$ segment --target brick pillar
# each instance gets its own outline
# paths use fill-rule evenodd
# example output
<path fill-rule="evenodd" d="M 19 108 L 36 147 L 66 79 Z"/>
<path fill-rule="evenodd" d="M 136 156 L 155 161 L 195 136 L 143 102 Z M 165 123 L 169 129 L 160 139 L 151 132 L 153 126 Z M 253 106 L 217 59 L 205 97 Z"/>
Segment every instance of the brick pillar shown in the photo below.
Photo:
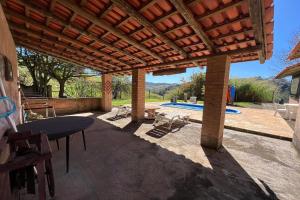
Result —
<path fill-rule="evenodd" d="M 132 121 L 137 121 L 144 118 L 145 102 L 145 70 L 143 69 L 134 69 L 132 72 Z"/>
<path fill-rule="evenodd" d="M 224 55 L 220 56 L 216 56 L 208 59 L 207 69 L 206 73 L 205 90 L 204 101 L 203 122 L 201 134 L 201 145 L 210 148 L 218 149 L 222 145 L 224 126 L 225 115 L 226 103 L 226 97 L 228 85 L 230 64 L 230 57 Z"/>
<path fill-rule="evenodd" d="M 102 90 L 101 107 L 102 111 L 109 112 L 111 111 L 112 107 L 112 75 L 110 74 L 106 74 L 102 75 Z"/>

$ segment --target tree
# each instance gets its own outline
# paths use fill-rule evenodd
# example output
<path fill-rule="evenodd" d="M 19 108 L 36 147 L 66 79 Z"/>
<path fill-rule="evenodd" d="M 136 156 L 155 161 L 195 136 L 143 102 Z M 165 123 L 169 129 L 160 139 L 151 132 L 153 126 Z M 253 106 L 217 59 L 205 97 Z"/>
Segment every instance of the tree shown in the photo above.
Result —
<path fill-rule="evenodd" d="M 48 56 L 31 51 L 21 47 L 19 47 L 18 49 L 17 47 L 18 62 L 20 66 L 26 66 L 32 78 L 33 86 L 34 90 L 39 93 L 45 96 L 46 95 L 46 91 L 47 85 L 51 78 L 48 69 L 54 67 L 52 66 L 56 64 L 57 63 L 53 62 L 53 58 Z"/>
<path fill-rule="evenodd" d="M 54 65 L 48 69 L 49 71 L 50 76 L 57 80 L 59 84 L 59 97 L 62 98 L 64 97 L 65 87 L 66 82 L 70 79 L 74 77 L 78 71 L 76 66 L 70 63 L 62 62 L 58 60 L 56 61 L 56 65 Z"/>
<path fill-rule="evenodd" d="M 115 76 L 112 81 L 113 91 L 112 90 L 113 95 L 113 99 L 117 99 L 119 95 L 120 100 L 122 97 L 122 93 L 128 94 L 130 91 L 130 81 L 128 77 L 126 76 L 118 77 L 120 76 Z"/>

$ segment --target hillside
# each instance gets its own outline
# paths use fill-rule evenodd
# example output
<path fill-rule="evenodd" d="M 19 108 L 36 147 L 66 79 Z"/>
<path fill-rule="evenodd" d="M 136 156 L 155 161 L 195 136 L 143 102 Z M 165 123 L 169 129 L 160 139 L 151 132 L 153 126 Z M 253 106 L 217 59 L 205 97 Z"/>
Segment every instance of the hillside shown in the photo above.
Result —
<path fill-rule="evenodd" d="M 160 93 L 164 91 L 167 91 L 179 86 L 179 84 L 162 83 L 158 83 L 146 82 L 146 89 L 147 91 L 150 90 L 155 93 Z"/>

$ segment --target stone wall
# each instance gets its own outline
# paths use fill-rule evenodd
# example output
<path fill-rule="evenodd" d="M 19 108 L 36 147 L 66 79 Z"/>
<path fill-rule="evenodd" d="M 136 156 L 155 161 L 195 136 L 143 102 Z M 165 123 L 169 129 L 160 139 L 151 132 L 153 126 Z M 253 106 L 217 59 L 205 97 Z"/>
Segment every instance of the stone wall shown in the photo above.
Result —
<path fill-rule="evenodd" d="M 49 105 L 54 106 L 56 114 L 58 115 L 62 115 L 78 113 L 83 112 L 97 111 L 101 110 L 101 98 L 48 98 L 47 101 Z M 34 99 L 27 98 L 27 102 L 34 107 L 34 104 L 40 104 L 46 101 L 44 100 L 46 99 L 32 98 Z M 45 114 L 45 109 L 41 110 L 34 110 L 32 111 L 43 115 Z M 52 114 L 50 109 L 49 112 L 49 116 L 53 115 Z"/>

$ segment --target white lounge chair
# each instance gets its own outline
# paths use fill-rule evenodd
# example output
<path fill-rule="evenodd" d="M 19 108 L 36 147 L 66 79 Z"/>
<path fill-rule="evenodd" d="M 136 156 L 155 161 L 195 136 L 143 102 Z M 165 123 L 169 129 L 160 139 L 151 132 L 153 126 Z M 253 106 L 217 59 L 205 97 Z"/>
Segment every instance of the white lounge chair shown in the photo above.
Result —
<path fill-rule="evenodd" d="M 273 104 L 274 106 L 275 111 L 274 116 L 278 115 L 276 114 L 278 113 L 282 113 L 284 114 L 284 118 L 288 118 L 289 116 L 289 115 L 286 105 L 282 104 L 275 103 Z"/>
<path fill-rule="evenodd" d="M 115 116 L 115 117 L 119 116 L 123 116 L 128 117 L 131 113 L 131 107 L 127 106 L 120 106 L 116 108 L 118 108 L 116 115 Z"/>
<path fill-rule="evenodd" d="M 177 115 L 173 115 L 162 113 L 158 113 L 155 118 L 155 120 L 153 124 L 155 127 L 163 125 L 167 125 L 168 129 L 170 130 L 172 129 L 172 125 L 177 122 L 181 122 L 185 124 L 187 124 L 189 121 L 189 116 L 187 115 L 183 116 Z"/>

